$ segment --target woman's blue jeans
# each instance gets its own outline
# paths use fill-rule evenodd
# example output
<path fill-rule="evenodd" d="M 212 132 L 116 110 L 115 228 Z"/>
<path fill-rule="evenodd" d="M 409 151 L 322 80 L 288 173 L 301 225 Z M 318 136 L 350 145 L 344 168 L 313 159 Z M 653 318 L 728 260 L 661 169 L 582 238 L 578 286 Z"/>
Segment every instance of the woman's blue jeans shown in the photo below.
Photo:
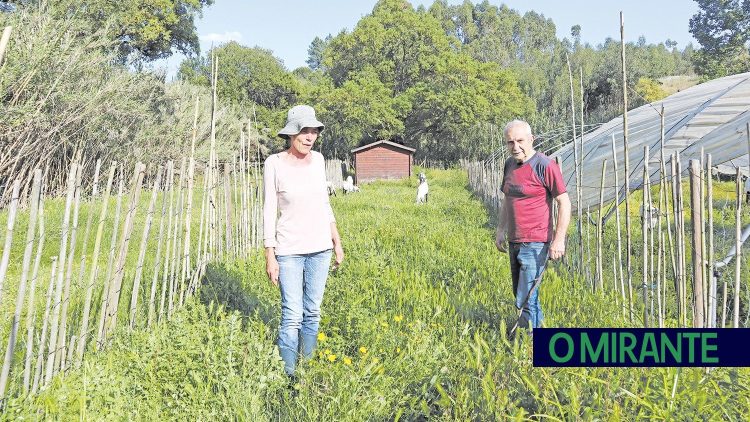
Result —
<path fill-rule="evenodd" d="M 519 328 L 535 328 L 540 327 L 543 319 L 543 313 L 538 298 L 539 287 L 541 283 L 541 278 L 547 261 L 548 249 L 548 243 L 536 242 L 526 243 L 509 243 L 509 253 L 514 295 L 516 300 L 516 307 L 522 311 L 518 324 Z M 538 278 L 537 288 L 529 295 L 533 285 Z"/>
<path fill-rule="evenodd" d="M 320 319 L 320 312 L 332 251 L 328 250 L 314 253 L 297 255 L 280 255 L 276 257 L 279 264 L 279 281 L 281 293 L 281 304 L 282 308 L 278 344 L 281 357 L 284 362 L 285 370 L 288 375 L 293 375 L 299 355 L 310 357 L 316 346 Z"/>

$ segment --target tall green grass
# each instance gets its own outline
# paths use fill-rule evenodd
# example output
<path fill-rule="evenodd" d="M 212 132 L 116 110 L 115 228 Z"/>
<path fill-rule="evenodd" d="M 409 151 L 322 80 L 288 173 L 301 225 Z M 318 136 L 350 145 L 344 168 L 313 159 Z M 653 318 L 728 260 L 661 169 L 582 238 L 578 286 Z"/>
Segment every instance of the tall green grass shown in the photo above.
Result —
<path fill-rule="evenodd" d="M 288 387 L 274 343 L 279 316 L 279 291 L 267 281 L 261 252 L 248 261 L 210 267 L 200 293 L 170 322 L 148 332 L 120 333 L 108 351 L 87 356 L 84 367 L 56 378 L 52 386 L 36 397 L 10 400 L 3 419 L 38 419 L 229 420 L 503 420 L 507 419 L 596 420 L 631 420 L 645 418 L 669 420 L 740 419 L 750 411 L 750 370 L 743 368 L 690 369 L 660 368 L 534 368 L 531 363 L 531 343 L 524 335 L 514 340 L 505 335 L 515 316 L 507 258 L 495 250 L 491 220 L 482 205 L 466 188 L 466 177 L 460 170 L 426 172 L 430 182 L 430 203 L 415 205 L 416 180 L 365 184 L 360 193 L 332 198 L 346 254 L 344 265 L 329 277 L 324 303 L 319 347 L 314 358 L 301 364 L 299 385 Z M 596 294 L 579 277 L 571 278 L 560 264 L 550 266 L 540 290 L 546 326 L 630 326 L 610 293 Z"/>

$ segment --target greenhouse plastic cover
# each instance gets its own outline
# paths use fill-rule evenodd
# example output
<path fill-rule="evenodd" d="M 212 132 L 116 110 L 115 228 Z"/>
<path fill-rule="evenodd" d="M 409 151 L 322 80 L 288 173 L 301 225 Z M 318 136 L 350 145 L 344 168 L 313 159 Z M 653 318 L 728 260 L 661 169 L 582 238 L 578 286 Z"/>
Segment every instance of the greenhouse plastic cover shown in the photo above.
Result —
<path fill-rule="evenodd" d="M 744 175 L 748 174 L 748 153 L 750 146 L 748 138 L 747 126 L 750 121 L 750 72 L 713 80 L 691 87 L 659 101 L 642 106 L 627 112 L 630 185 L 631 191 L 643 186 L 644 146 L 649 147 L 649 183 L 658 183 L 661 154 L 664 154 L 667 177 L 671 175 L 670 154 L 678 152 L 683 176 L 687 173 L 690 159 L 700 159 L 701 149 L 712 157 L 712 164 L 720 173 L 735 174 L 738 166 Z M 624 194 L 624 152 L 622 115 L 583 135 L 582 152 L 582 209 L 596 209 L 599 203 L 603 161 L 607 159 L 607 168 L 604 182 L 604 203 L 611 202 L 616 196 L 621 202 Z M 559 158 L 574 210 L 577 209 L 573 144 L 569 143 L 550 155 Z M 613 137 L 617 156 L 619 187 L 615 186 L 612 145 Z M 664 144 L 662 149 L 660 109 L 664 106 Z M 577 146 L 581 152 L 581 144 L 579 136 Z"/>

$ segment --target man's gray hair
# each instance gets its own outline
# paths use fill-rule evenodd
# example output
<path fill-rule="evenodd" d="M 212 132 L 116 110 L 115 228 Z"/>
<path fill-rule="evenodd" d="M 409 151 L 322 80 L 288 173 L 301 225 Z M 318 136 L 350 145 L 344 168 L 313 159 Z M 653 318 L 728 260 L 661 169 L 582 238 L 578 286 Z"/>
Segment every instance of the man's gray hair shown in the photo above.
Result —
<path fill-rule="evenodd" d="M 506 124 L 503 132 L 505 137 L 507 138 L 508 132 L 513 128 L 517 126 L 521 126 L 530 137 L 533 136 L 532 131 L 530 125 L 526 121 L 515 119 Z"/>

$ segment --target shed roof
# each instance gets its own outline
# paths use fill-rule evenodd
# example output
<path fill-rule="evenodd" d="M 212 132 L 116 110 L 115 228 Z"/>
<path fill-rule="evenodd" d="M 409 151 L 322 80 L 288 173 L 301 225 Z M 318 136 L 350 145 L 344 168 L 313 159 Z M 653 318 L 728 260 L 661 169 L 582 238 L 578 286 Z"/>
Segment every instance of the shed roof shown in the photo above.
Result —
<path fill-rule="evenodd" d="M 393 142 L 385 140 L 380 140 L 351 150 L 351 153 L 356 153 L 361 151 L 367 149 L 374 147 L 378 145 L 385 144 L 393 146 L 402 149 L 411 153 L 415 153 L 416 149 L 412 148 Z"/>
<path fill-rule="evenodd" d="M 687 172 L 689 159 L 700 159 L 701 148 L 708 154 L 712 154 L 712 162 L 720 171 L 733 172 L 738 165 L 744 173 L 748 173 L 748 140 L 747 125 L 750 121 L 750 72 L 708 81 L 672 95 L 660 101 L 642 106 L 628 112 L 628 131 L 630 190 L 639 189 L 643 184 L 644 145 L 649 147 L 649 172 L 651 184 L 658 183 L 660 161 L 663 152 L 668 175 L 670 170 L 669 156 L 674 152 L 679 154 L 683 172 Z M 621 200 L 624 193 L 624 153 L 622 115 L 583 135 L 582 149 L 579 136 L 579 151 L 582 150 L 582 192 L 581 207 L 598 208 L 601 179 L 602 161 L 608 160 L 608 169 L 604 182 L 604 201 L 608 202 L 617 197 Z M 566 180 L 569 192 L 574 192 L 576 188 L 574 173 L 573 144 L 569 143 L 551 155 L 560 157 L 563 174 Z M 615 186 L 612 162 L 613 154 L 613 141 L 617 156 L 619 186 Z M 661 140 L 660 109 L 663 105 L 665 117 L 663 146 Z M 575 195 L 570 195 L 574 210 L 577 206 Z"/>

